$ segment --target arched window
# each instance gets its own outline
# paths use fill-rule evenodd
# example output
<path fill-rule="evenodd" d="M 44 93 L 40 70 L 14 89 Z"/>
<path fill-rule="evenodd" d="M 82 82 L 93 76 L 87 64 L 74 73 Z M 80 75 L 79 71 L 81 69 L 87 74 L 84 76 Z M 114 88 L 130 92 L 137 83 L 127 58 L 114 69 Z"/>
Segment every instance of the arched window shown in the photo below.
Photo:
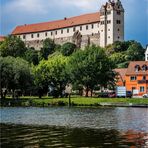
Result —
<path fill-rule="evenodd" d="M 137 73 L 140 69 L 140 66 L 138 65 L 135 66 L 135 70 Z"/>

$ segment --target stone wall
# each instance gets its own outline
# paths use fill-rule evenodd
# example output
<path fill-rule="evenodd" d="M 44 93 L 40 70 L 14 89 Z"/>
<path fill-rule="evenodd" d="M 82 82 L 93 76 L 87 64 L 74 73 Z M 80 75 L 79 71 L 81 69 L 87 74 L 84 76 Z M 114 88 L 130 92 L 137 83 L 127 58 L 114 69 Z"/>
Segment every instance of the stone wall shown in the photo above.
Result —
<path fill-rule="evenodd" d="M 100 40 L 99 33 L 97 33 L 95 34 L 82 36 L 81 41 L 81 47 L 83 50 L 86 46 L 94 44 L 98 46 L 99 46 L 100 42 Z M 40 50 L 43 46 L 43 40 L 35 40 L 33 41 L 26 41 L 25 43 L 27 47 L 33 47 L 37 50 Z M 58 38 L 54 39 L 55 43 L 58 44 L 62 45 L 67 42 L 72 42 L 72 36 L 70 37 Z"/>

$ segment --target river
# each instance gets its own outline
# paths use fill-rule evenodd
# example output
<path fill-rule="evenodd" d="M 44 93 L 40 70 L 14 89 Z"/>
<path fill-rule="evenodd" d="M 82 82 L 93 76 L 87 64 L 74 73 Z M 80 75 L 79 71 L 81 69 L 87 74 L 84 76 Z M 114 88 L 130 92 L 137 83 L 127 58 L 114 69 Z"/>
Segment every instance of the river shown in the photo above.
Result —
<path fill-rule="evenodd" d="M 1 116 L 0 120 L 1 126 L 0 124 L 1 135 L 0 139 L 2 148 L 18 148 L 24 147 L 26 148 L 59 147 L 63 148 L 68 147 L 75 147 L 73 148 L 82 147 L 116 148 L 117 147 L 125 148 L 128 147 L 148 148 L 148 108 L 84 108 L 70 107 L 72 108 L 64 107 L 36 108 L 34 107 L 25 108 L 19 107 L 5 108 L 0 108 Z"/>

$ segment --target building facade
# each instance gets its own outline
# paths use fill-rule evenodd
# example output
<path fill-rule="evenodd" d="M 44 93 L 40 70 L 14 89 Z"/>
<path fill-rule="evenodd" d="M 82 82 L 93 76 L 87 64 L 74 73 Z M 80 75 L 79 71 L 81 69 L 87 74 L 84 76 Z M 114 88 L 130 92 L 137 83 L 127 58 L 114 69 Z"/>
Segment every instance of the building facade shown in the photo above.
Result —
<path fill-rule="evenodd" d="M 62 44 L 67 42 L 71 42 L 75 43 L 78 47 L 82 47 L 82 48 L 90 44 L 94 44 L 103 47 L 108 46 L 106 45 L 111 44 L 116 41 L 123 41 L 124 39 L 124 9 L 120 0 L 109 0 L 106 4 L 102 6 L 99 12 L 88 14 L 86 14 L 74 17 L 69 18 L 65 18 L 61 20 L 54 21 L 42 23 L 18 26 L 13 30 L 12 34 L 17 36 L 21 38 L 26 44 L 26 46 L 30 47 L 34 47 L 39 50 L 42 46 L 43 41 L 47 38 L 51 38 L 52 39 L 58 44 Z"/>
<path fill-rule="evenodd" d="M 118 77 L 119 79 L 117 81 L 116 85 L 119 86 L 126 86 L 127 91 L 129 91 L 133 92 L 133 95 L 143 96 L 141 95 L 148 93 L 148 61 L 133 61 L 132 63 L 131 61 L 127 69 L 116 69 L 114 70 L 118 73 Z M 123 79 L 122 79 L 123 81 L 121 82 L 121 77 L 120 77 L 121 75 Z M 125 82 L 123 84 L 122 82 Z"/>

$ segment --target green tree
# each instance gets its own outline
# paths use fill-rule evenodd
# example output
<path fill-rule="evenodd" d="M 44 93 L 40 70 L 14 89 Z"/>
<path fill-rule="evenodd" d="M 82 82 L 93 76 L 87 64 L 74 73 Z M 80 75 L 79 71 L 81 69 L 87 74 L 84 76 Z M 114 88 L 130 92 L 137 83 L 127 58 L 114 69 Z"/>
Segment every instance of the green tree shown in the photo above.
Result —
<path fill-rule="evenodd" d="M 29 63 L 33 63 L 34 65 L 38 65 L 39 61 L 38 53 L 40 53 L 33 48 L 29 48 L 24 54 L 24 59 L 28 61 Z"/>
<path fill-rule="evenodd" d="M 1 86 L 0 91 L 1 91 L 1 95 L 3 98 L 2 92 L 2 88 L 6 88 L 8 90 L 12 90 L 14 95 L 14 91 L 17 89 L 21 89 L 19 90 L 25 91 L 30 85 L 33 79 L 30 68 L 28 62 L 20 58 L 9 57 L 9 56 L 7 57 L 0 57 L 0 82 Z"/>
<path fill-rule="evenodd" d="M 144 55 L 145 51 L 141 44 L 137 42 L 132 42 L 132 43 L 128 48 L 126 52 L 126 59 L 129 61 L 135 61 L 144 60 Z"/>
<path fill-rule="evenodd" d="M 46 88 L 46 91 L 48 86 L 51 85 L 56 89 L 57 97 L 60 95 L 61 96 L 66 84 L 67 84 L 69 78 L 68 77 L 66 69 L 68 59 L 62 56 L 63 55 L 57 55 L 59 56 L 55 56 L 48 59 L 48 61 L 42 60 L 39 65 L 34 68 L 35 83 L 40 89 Z"/>
<path fill-rule="evenodd" d="M 43 59 L 47 60 L 48 59 L 48 55 L 53 53 L 55 50 L 56 45 L 55 44 L 53 40 L 49 38 L 48 38 L 44 40 L 43 45 L 43 49 L 42 47 L 40 51 L 40 55 Z"/>
<path fill-rule="evenodd" d="M 61 48 L 61 53 L 65 56 L 70 56 L 76 49 L 76 45 L 72 43 L 68 42 L 64 44 L 63 44 Z"/>
<path fill-rule="evenodd" d="M 6 38 L 2 43 L 0 46 L 0 55 L 4 57 L 8 56 L 19 57 L 23 57 L 24 54 L 27 49 L 25 46 L 25 43 L 19 38 L 15 36 L 11 36 L 11 35 L 7 37 Z"/>
<path fill-rule="evenodd" d="M 87 47 L 84 51 L 79 51 L 73 54 L 69 62 L 68 67 L 70 74 L 71 78 L 73 81 L 73 83 L 76 83 L 85 87 L 86 89 L 86 96 L 88 96 L 88 91 L 91 90 L 91 92 L 92 92 L 95 86 L 100 84 L 102 86 L 106 87 L 108 84 L 113 82 L 114 80 L 114 74 L 112 70 L 113 68 L 113 64 L 106 55 L 104 50 L 102 48 L 94 46 L 89 46 L 91 47 Z"/>

